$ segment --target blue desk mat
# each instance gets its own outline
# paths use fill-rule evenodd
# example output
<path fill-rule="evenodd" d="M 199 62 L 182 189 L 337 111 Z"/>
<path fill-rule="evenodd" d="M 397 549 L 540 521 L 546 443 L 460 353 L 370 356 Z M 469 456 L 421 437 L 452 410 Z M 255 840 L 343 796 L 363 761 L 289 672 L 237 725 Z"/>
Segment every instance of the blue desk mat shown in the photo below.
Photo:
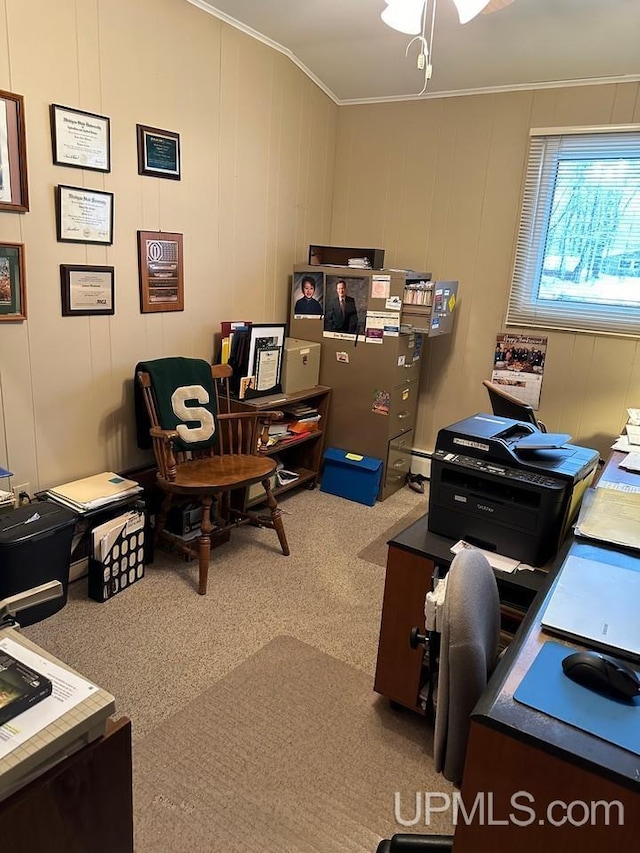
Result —
<path fill-rule="evenodd" d="M 634 753 L 640 755 L 640 695 L 629 701 L 606 697 L 574 682 L 565 675 L 562 669 L 562 659 L 575 650 L 555 642 L 548 641 L 543 646 L 515 692 L 513 697 L 521 703 Z"/>

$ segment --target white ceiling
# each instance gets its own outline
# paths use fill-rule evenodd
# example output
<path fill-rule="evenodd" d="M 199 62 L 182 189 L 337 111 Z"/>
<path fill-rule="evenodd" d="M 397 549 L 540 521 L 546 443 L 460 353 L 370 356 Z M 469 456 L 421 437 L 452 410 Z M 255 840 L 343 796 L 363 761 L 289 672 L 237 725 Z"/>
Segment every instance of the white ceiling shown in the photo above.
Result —
<path fill-rule="evenodd" d="M 438 0 L 432 55 L 433 71 L 425 96 L 589 81 L 628 79 L 640 81 L 640 0 L 517 0 L 498 12 L 482 14 L 461 27 L 452 0 Z M 416 68 L 417 47 L 404 56 L 411 37 L 392 30 L 380 20 L 380 13 L 386 6 L 384 0 L 186 0 L 285 52 L 338 103 L 414 98 L 423 87 L 423 73 Z"/>

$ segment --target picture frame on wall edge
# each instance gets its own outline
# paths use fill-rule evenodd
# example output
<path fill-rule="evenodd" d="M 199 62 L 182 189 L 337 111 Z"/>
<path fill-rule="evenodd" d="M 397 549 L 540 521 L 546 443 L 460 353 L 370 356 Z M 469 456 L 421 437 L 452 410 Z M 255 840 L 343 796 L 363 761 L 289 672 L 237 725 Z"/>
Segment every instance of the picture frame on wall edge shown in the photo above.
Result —
<path fill-rule="evenodd" d="M 29 210 L 24 102 L 23 96 L 0 90 L 0 211 L 6 211 L 22 213 Z"/>
<path fill-rule="evenodd" d="M 111 172 L 110 149 L 110 121 L 108 117 L 77 109 L 56 104 L 50 104 L 50 110 L 53 164 L 104 172 Z"/>
<path fill-rule="evenodd" d="M 113 266 L 82 265 L 60 264 L 60 271 L 62 316 L 113 315 L 115 311 L 115 274 Z"/>
<path fill-rule="evenodd" d="M 175 180 L 181 180 L 180 149 L 180 137 L 178 133 L 144 125 L 137 123 L 138 174 L 142 175 L 160 177 Z"/>
<path fill-rule="evenodd" d="M 0 321 L 24 321 L 27 315 L 26 304 L 25 251 L 24 244 L 0 242 Z"/>
<path fill-rule="evenodd" d="M 138 251 L 140 302 L 140 313 L 154 313 L 184 310 L 183 240 L 182 233 L 138 231 Z"/>

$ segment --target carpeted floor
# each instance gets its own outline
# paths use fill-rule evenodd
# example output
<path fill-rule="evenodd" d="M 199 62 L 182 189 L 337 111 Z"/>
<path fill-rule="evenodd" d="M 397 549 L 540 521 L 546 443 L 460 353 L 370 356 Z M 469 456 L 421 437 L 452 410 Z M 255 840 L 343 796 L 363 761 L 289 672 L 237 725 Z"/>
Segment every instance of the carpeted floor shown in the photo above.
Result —
<path fill-rule="evenodd" d="M 357 556 L 362 559 L 386 569 L 388 549 L 388 541 L 397 535 L 427 513 L 427 498 L 418 504 L 360 551 Z"/>
<path fill-rule="evenodd" d="M 254 850 L 264 853 L 320 853 L 373 853 L 380 838 L 401 830 L 394 817 L 394 792 L 399 792 L 400 814 L 406 819 L 415 814 L 416 791 L 452 791 L 451 786 L 433 772 L 430 728 L 424 719 L 407 712 L 391 711 L 389 704 L 371 692 L 371 680 L 365 673 L 290 636 L 278 636 L 134 745 L 134 785 L 137 853 L 154 853 L 189 850 L 193 853 L 243 853 Z M 428 830 L 442 834 L 451 830 L 447 819 L 441 817 Z"/>

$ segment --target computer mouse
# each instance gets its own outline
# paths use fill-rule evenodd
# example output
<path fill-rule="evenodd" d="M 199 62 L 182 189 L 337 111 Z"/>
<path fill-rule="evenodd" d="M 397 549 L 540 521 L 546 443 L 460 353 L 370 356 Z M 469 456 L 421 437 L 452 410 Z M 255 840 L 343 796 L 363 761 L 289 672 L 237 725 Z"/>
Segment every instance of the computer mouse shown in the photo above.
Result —
<path fill-rule="evenodd" d="M 577 683 L 587 688 L 613 698 L 629 700 L 640 694 L 640 679 L 634 670 L 623 662 L 594 651 L 582 651 L 573 653 L 563 659 L 562 664 L 564 674 Z"/>

